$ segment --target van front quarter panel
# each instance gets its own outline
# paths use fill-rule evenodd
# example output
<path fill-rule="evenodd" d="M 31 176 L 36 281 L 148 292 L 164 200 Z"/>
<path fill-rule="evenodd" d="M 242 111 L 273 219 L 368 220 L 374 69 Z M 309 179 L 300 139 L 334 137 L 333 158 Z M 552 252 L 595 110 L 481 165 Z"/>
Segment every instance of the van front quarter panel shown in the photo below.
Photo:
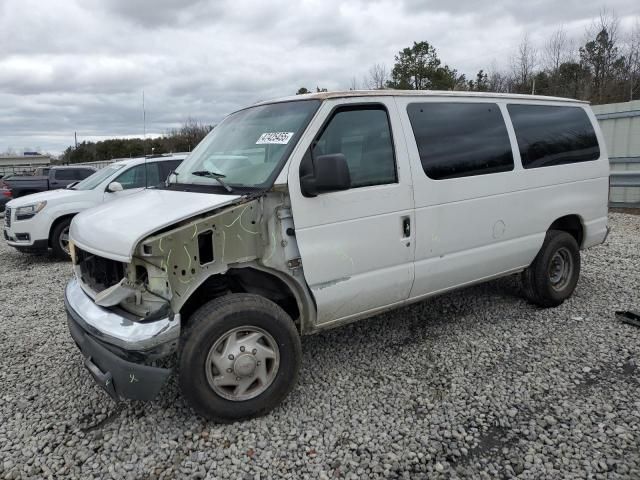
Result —
<path fill-rule="evenodd" d="M 130 297 L 120 306 L 143 317 L 152 313 L 147 306 L 156 305 L 165 298 L 169 302 L 171 311 L 181 313 L 184 322 L 188 322 L 189 315 L 203 304 L 217 296 L 232 292 L 257 292 L 284 304 L 286 309 L 296 312 L 294 319 L 302 333 L 313 331 L 314 307 L 305 285 L 295 238 L 286 232 L 293 226 L 287 196 L 282 193 L 272 192 L 261 197 L 235 205 L 213 215 L 206 215 L 147 238 L 138 245 L 129 270 L 129 281 L 140 286 L 139 295 Z"/>
<path fill-rule="evenodd" d="M 154 235 L 140 243 L 132 262 L 132 272 L 138 271 L 136 280 L 144 282 L 147 273 L 149 286 L 164 287 L 155 293 L 166 291 L 171 297 L 172 311 L 179 312 L 190 296 L 209 276 L 225 273 L 229 268 L 229 264 L 255 261 L 262 249 L 261 233 L 256 222 L 261 213 L 257 199 L 249 202 L 236 205 L 220 213 L 186 222 L 182 225 L 164 232 Z"/>

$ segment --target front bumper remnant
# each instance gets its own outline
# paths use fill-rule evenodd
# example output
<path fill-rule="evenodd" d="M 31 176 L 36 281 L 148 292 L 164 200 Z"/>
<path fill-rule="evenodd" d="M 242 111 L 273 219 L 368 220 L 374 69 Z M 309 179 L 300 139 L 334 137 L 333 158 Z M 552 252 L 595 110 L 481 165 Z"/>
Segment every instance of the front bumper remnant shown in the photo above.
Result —
<path fill-rule="evenodd" d="M 171 373 L 171 369 L 146 365 L 149 361 L 167 356 L 176 351 L 180 332 L 180 314 L 147 323 L 133 320 L 96 305 L 82 290 L 77 280 L 72 279 L 65 290 L 65 302 L 68 326 L 72 337 L 80 349 L 85 359 L 84 364 L 96 382 L 116 401 L 122 399 L 151 400 L 157 395 Z"/>

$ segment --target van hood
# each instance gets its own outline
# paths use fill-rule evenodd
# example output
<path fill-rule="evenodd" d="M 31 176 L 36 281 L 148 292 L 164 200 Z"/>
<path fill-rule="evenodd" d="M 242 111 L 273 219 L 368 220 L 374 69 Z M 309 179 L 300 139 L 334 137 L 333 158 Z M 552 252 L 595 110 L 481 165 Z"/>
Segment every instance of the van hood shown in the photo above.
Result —
<path fill-rule="evenodd" d="M 43 201 L 54 201 L 63 200 L 77 196 L 81 192 L 76 190 L 68 189 L 58 189 L 56 190 L 51 190 L 27 195 L 11 200 L 8 205 L 10 208 L 14 208 L 29 205 Z"/>
<path fill-rule="evenodd" d="M 237 195 L 224 195 L 151 189 L 86 210 L 74 217 L 70 230 L 71 240 L 82 249 L 100 256 L 123 262 L 130 262 L 135 249 L 139 242 L 155 232 L 173 224 L 199 214 L 237 202 L 241 197 Z"/>

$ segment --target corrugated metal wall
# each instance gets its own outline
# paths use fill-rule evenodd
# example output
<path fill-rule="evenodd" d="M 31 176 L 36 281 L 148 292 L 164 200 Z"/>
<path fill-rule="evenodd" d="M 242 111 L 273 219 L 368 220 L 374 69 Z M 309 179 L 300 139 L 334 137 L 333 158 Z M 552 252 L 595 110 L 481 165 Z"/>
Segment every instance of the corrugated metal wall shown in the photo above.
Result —
<path fill-rule="evenodd" d="M 640 207 L 640 185 L 638 181 L 640 177 L 640 100 L 637 101 L 591 106 L 598 119 L 605 139 L 611 166 L 611 178 L 610 201 L 611 206 L 627 206 Z"/>

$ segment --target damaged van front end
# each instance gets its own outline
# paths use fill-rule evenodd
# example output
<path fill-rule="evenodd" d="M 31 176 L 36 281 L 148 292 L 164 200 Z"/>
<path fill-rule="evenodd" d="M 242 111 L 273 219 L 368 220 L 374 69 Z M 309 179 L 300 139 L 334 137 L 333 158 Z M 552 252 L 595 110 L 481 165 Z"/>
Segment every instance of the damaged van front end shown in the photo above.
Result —
<path fill-rule="evenodd" d="M 213 222 L 221 223 L 227 221 L 225 213 L 206 216 L 200 221 L 178 218 L 177 225 L 164 227 L 164 232 L 153 234 L 143 241 L 130 235 L 130 247 L 122 240 L 114 239 L 114 232 L 109 232 L 109 215 L 120 211 L 116 202 L 115 208 L 100 208 L 101 223 L 96 227 L 91 217 L 79 216 L 73 225 L 71 249 L 75 278 L 66 286 L 65 301 L 70 332 L 85 357 L 85 365 L 98 383 L 114 399 L 126 398 L 148 400 L 156 395 L 170 374 L 170 370 L 156 365 L 158 360 L 176 352 L 180 335 L 182 297 L 204 272 L 214 265 L 222 269 L 223 255 L 215 261 L 205 255 L 212 255 L 213 247 L 205 248 L 201 242 L 211 234 Z M 144 192 L 138 202 L 138 208 L 158 203 L 158 196 L 171 195 L 172 192 Z M 141 230 L 136 234 L 141 237 L 146 233 Z M 110 239 L 102 245 L 101 238 Z M 87 231 L 93 236 L 88 238 Z"/>
<path fill-rule="evenodd" d="M 109 214 L 118 215 L 118 202 L 87 216 L 79 215 L 72 225 L 72 255 L 75 277 L 66 288 L 65 299 L 70 333 L 85 357 L 85 365 L 96 381 L 115 401 L 123 398 L 147 400 L 155 397 L 171 373 L 170 369 L 158 366 L 159 360 L 176 352 L 181 334 L 181 312 L 207 281 L 207 295 L 221 294 L 221 290 L 235 288 L 228 282 L 211 282 L 234 269 L 243 270 L 268 271 L 290 283 L 299 275 L 300 281 L 295 290 L 302 292 L 304 283 L 301 271 L 297 273 L 299 256 L 294 239 L 288 235 L 293 225 L 286 194 L 272 192 L 255 198 L 233 198 L 231 205 L 179 219 L 168 225 L 139 239 L 132 239 L 131 251 L 113 249 L 114 234 L 97 231 L 112 223 Z M 142 209 L 156 205 L 160 197 L 176 195 L 177 192 L 148 191 L 140 195 L 137 208 Z M 102 217 L 102 227 L 95 225 L 91 215 Z M 101 247 L 100 238 L 110 238 Z M 242 282 L 240 275 L 233 282 Z"/>

